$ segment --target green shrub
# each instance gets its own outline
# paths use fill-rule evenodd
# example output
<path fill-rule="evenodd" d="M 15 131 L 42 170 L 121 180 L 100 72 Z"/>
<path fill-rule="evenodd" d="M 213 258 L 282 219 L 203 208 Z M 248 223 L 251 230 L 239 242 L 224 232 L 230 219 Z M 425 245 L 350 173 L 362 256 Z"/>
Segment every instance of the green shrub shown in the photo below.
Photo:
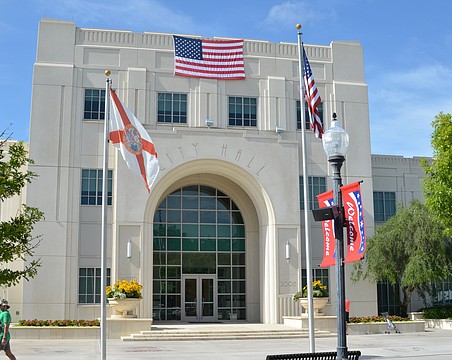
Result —
<path fill-rule="evenodd" d="M 19 320 L 18 326 L 27 326 L 42 327 L 46 326 L 63 327 L 71 326 L 82 327 L 96 327 L 100 326 L 100 321 L 96 319 L 97 320 L 39 320 L 35 319 L 33 320 Z"/>
<path fill-rule="evenodd" d="M 382 316 L 369 316 L 365 317 L 350 317 L 349 322 L 350 323 L 361 323 L 380 322 L 384 322 L 386 321 L 384 317 Z M 398 321 L 410 321 L 408 320 L 410 319 L 402 317 L 393 315 L 387 317 L 387 318 L 393 322 Z"/>
<path fill-rule="evenodd" d="M 423 318 L 426 319 L 451 319 L 452 317 L 452 305 L 442 305 L 440 306 L 436 306 L 424 309 L 423 310 Z"/>

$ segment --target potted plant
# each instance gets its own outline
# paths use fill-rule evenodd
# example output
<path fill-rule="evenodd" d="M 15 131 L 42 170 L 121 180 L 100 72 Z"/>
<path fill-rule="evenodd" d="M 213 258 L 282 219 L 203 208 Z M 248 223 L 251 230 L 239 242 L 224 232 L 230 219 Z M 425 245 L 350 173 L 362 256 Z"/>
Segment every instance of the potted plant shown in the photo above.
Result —
<path fill-rule="evenodd" d="M 138 306 L 139 302 L 142 297 L 141 293 L 142 287 L 136 280 L 118 280 L 111 286 L 106 286 L 106 292 L 109 303 L 113 308 L 115 312 L 111 317 L 137 317 L 134 315 L 129 315 L 128 312 L 133 311 Z"/>
<path fill-rule="evenodd" d="M 329 300 L 327 286 L 322 284 L 321 280 L 317 280 L 312 283 L 313 304 L 315 313 L 320 315 L 321 310 L 325 307 Z M 293 301 L 299 301 L 303 308 L 307 310 L 309 305 L 308 296 L 308 287 L 307 285 L 303 287 L 302 291 L 297 292 L 293 297 Z"/>

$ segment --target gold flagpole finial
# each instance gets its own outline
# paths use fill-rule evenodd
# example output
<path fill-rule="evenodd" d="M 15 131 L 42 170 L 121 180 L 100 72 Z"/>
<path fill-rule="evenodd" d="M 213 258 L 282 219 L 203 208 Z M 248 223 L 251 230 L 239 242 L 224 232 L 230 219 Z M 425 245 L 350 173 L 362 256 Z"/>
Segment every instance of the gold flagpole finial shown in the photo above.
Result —
<path fill-rule="evenodd" d="M 110 70 L 106 69 L 108 70 L 105 70 L 104 74 L 105 72 L 105 76 L 109 77 L 111 73 Z"/>
<path fill-rule="evenodd" d="M 296 24 L 296 28 L 299 30 L 300 30 L 302 26 L 300 25 L 302 24 Z"/>

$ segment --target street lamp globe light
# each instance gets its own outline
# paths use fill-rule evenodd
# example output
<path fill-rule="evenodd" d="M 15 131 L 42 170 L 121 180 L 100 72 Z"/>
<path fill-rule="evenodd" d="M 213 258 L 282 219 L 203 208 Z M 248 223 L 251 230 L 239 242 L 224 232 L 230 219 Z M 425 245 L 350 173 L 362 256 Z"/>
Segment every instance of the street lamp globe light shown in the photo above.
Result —
<path fill-rule="evenodd" d="M 330 159 L 336 157 L 345 157 L 348 148 L 349 142 L 349 137 L 346 131 L 342 128 L 341 128 L 337 119 L 337 116 L 334 112 L 332 122 L 330 128 L 323 134 L 322 141 L 324 150 L 329 160 Z"/>
<path fill-rule="evenodd" d="M 341 187 L 342 185 L 341 168 L 344 162 L 349 143 L 349 137 L 345 130 L 339 126 L 336 114 L 334 112 L 331 127 L 324 133 L 322 138 L 323 146 L 329 162 L 332 167 L 333 171 L 332 177 L 333 185 L 334 205 L 337 210 L 337 214 L 334 218 L 335 241 L 336 253 L 336 284 L 337 306 L 337 323 L 338 329 L 337 334 L 338 338 L 337 351 L 337 360 L 344 360 L 348 359 L 347 352 L 346 327 L 345 308 L 345 280 L 344 257 L 344 240 L 343 229 L 345 224 L 345 220 L 343 211 Z"/>

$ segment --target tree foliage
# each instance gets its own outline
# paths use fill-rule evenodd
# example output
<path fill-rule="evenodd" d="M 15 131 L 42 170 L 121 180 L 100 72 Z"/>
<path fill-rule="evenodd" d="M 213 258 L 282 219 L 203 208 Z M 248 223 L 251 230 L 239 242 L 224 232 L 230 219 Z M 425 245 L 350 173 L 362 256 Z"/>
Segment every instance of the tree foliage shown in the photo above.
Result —
<path fill-rule="evenodd" d="M 374 282 L 381 281 L 387 281 L 394 286 L 399 285 L 402 292 L 400 303 L 402 315 L 406 317 L 411 296 L 416 289 L 425 291 L 429 289 L 430 283 L 443 280 L 450 275 L 452 267 L 452 242 L 444 233 L 443 228 L 426 206 L 417 200 L 413 200 L 407 209 L 400 205 L 394 215 L 385 223 L 376 227 L 375 235 L 368 239 L 366 258 L 361 262 L 356 264 L 353 274 L 353 279 L 358 280 L 362 277 Z"/>
<path fill-rule="evenodd" d="M 434 152 L 432 161 L 430 163 L 423 158 L 422 164 L 427 176 L 424 180 L 423 187 L 423 191 L 427 206 L 438 218 L 444 227 L 447 234 L 452 237 L 452 127 L 451 114 L 447 114 L 439 113 L 432 122 L 433 130 L 431 144 Z"/>
<path fill-rule="evenodd" d="M 16 215 L 8 220 L 0 222 L 0 286 L 11 286 L 16 284 L 22 279 L 28 280 L 37 274 L 37 269 L 40 265 L 40 259 L 31 259 L 35 249 L 38 245 L 40 240 L 40 236 L 32 236 L 33 226 L 39 221 L 43 219 L 44 215 L 40 210 L 23 204 Z M 6 140 L 0 140 L 0 201 L 4 202 L 5 200 L 21 193 L 22 189 L 36 177 L 35 173 L 25 169 L 27 164 L 33 163 L 27 156 L 28 154 L 22 142 L 8 144 Z M 7 265 L 17 260 L 24 260 L 24 266 L 16 270 L 9 268 Z"/>

